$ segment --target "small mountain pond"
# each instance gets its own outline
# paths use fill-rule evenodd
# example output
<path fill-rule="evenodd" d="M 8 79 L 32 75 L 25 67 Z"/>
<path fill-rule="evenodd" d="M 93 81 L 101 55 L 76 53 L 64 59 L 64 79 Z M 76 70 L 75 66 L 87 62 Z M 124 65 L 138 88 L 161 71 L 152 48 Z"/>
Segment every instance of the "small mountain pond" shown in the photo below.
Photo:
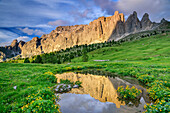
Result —
<path fill-rule="evenodd" d="M 143 106 L 147 104 L 145 103 L 150 103 L 150 101 L 145 88 L 144 88 L 140 85 L 139 85 L 138 81 L 134 79 L 129 77 L 121 78 L 121 76 L 117 76 L 111 73 L 98 70 L 81 70 L 83 71 L 75 72 L 68 72 L 60 74 L 56 74 L 57 79 L 58 77 L 58 81 L 59 83 L 60 79 L 66 80 L 67 79 L 71 81 L 72 82 L 78 81 L 82 82 L 81 87 L 72 89 L 69 92 L 60 94 L 61 93 L 57 93 L 60 97 L 60 99 L 58 103 L 60 105 L 60 109 L 62 113 L 139 113 L 144 111 Z M 140 95 L 137 100 L 132 100 L 122 101 L 117 97 L 119 97 L 117 91 L 118 86 L 125 86 L 128 85 L 131 87 L 134 86 L 142 91 Z"/>

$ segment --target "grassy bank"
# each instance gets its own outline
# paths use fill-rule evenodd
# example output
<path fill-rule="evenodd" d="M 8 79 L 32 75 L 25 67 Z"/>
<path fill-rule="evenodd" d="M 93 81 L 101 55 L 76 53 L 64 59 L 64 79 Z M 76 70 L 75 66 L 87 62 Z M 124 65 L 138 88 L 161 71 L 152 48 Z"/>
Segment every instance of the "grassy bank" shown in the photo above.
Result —
<path fill-rule="evenodd" d="M 45 80 L 39 79 L 45 72 L 55 70 L 55 66 L 48 65 L 30 64 L 2 64 L 1 62 L 0 67 L 0 99 L 1 103 L 0 108 L 0 112 L 10 112 L 15 111 L 15 112 L 24 105 L 25 99 L 28 95 L 31 95 L 42 89 L 55 85 L 56 84 Z M 14 89 L 14 86 L 16 86 L 16 89 Z"/>

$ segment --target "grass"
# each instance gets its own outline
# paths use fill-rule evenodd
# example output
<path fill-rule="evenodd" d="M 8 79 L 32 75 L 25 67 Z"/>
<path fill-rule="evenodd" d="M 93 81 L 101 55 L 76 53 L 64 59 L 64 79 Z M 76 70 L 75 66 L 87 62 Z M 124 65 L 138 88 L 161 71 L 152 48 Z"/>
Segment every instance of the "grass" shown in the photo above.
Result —
<path fill-rule="evenodd" d="M 150 75 L 155 78 L 154 81 L 165 81 L 170 82 L 170 44 L 169 46 L 170 40 L 170 35 L 160 35 L 162 34 L 150 37 L 137 40 L 130 42 L 126 42 L 120 45 L 112 47 L 107 47 L 96 50 L 88 53 L 89 58 L 89 62 L 82 62 L 82 57 L 74 58 L 70 64 L 64 63 L 66 64 L 35 64 L 27 63 L 29 64 L 9 63 L 0 63 L 0 112 L 11 112 L 16 110 L 15 104 L 21 104 L 25 101 L 24 98 L 31 94 L 36 93 L 37 90 L 56 85 L 55 83 L 51 83 L 47 81 L 43 81 L 36 79 L 46 72 L 50 72 L 54 73 L 68 71 L 83 69 L 94 68 L 100 68 L 103 70 L 111 72 L 123 76 L 130 76 L 140 80 L 141 81 L 145 81 L 144 85 L 149 87 L 147 82 L 143 79 L 147 79 Z M 96 62 L 93 60 L 106 60 L 109 59 L 109 62 Z M 17 86 L 16 90 L 12 87 Z M 169 87 L 168 85 L 165 87 Z"/>
<path fill-rule="evenodd" d="M 170 35 L 163 36 L 161 35 L 155 35 L 157 36 L 153 36 L 137 40 L 130 42 L 126 42 L 119 46 L 111 47 L 105 47 L 101 49 L 96 50 L 89 53 L 88 54 L 90 63 L 91 62 L 94 60 L 105 60 L 109 59 L 111 61 L 123 60 L 124 61 L 146 61 L 144 60 L 151 61 L 157 61 L 161 59 L 161 61 L 165 62 L 170 60 L 170 52 L 168 52 L 170 49 L 169 42 L 170 44 Z M 72 60 L 74 62 L 81 62 L 82 58 L 80 57 L 79 57 Z"/>
<path fill-rule="evenodd" d="M 10 112 L 14 107 L 16 103 L 21 103 L 24 101 L 24 97 L 26 97 L 31 94 L 34 93 L 40 89 L 44 89 L 43 88 L 55 85 L 56 84 L 45 81 L 40 81 L 36 79 L 38 77 L 44 73 L 50 71 L 55 70 L 56 67 L 51 65 L 30 64 L 5 64 L 1 63 L 0 66 L 0 99 L 1 103 L 0 108 L 0 112 Z M 16 90 L 12 87 L 17 86 Z"/>

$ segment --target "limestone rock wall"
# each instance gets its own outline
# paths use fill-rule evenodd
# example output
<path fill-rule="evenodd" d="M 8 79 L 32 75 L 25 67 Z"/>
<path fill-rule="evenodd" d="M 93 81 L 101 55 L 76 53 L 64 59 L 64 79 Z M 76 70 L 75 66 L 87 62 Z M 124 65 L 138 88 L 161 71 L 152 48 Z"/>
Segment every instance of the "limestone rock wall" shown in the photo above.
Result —
<path fill-rule="evenodd" d="M 114 40 L 120 37 L 126 33 L 132 33 L 147 29 L 147 30 L 152 28 L 152 23 L 149 19 L 149 15 L 147 14 L 146 13 L 140 22 L 137 16 L 137 13 L 135 12 L 129 16 L 125 23 L 125 21 L 124 14 L 117 12 L 119 11 L 115 11 L 114 15 L 109 17 L 101 17 L 91 22 L 87 25 L 64 26 L 62 26 L 58 27 L 50 33 L 44 35 L 40 38 L 36 37 L 34 38 L 30 41 L 25 44 L 22 48 L 22 55 L 23 57 L 27 57 L 44 53 L 47 53 L 55 51 L 62 49 L 65 49 L 71 47 L 75 45 L 90 44 L 95 43 L 99 43 L 107 41 Z"/>
<path fill-rule="evenodd" d="M 66 26 L 60 26 L 58 27 L 49 34 L 43 35 L 42 37 L 35 40 L 33 39 L 25 44 L 23 47 L 22 52 L 23 57 L 26 57 L 43 53 L 48 53 L 54 51 L 60 50 L 61 49 L 65 49 L 69 47 L 71 47 L 75 45 L 89 44 L 94 43 L 98 43 L 107 41 L 112 34 L 114 29 L 115 29 L 118 22 L 124 23 L 125 19 L 123 14 L 119 14 L 119 13 L 117 10 L 114 15 L 109 17 L 101 17 L 89 23 L 89 25 L 84 25 Z"/>

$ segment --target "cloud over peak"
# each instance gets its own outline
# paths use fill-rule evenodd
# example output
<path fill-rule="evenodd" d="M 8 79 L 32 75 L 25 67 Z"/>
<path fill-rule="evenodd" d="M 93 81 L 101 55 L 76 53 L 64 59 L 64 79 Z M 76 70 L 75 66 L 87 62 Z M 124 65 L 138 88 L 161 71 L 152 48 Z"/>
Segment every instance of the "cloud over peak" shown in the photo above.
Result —
<path fill-rule="evenodd" d="M 17 28 L 20 30 L 24 33 L 26 33 L 28 35 L 33 35 L 34 34 L 39 36 L 45 34 L 43 31 L 37 29 L 33 30 L 35 29 L 31 29 L 27 27 L 25 28 Z"/>
<path fill-rule="evenodd" d="M 25 41 L 26 42 L 30 40 L 31 39 L 27 36 L 21 36 L 16 39 L 19 41 Z"/>

